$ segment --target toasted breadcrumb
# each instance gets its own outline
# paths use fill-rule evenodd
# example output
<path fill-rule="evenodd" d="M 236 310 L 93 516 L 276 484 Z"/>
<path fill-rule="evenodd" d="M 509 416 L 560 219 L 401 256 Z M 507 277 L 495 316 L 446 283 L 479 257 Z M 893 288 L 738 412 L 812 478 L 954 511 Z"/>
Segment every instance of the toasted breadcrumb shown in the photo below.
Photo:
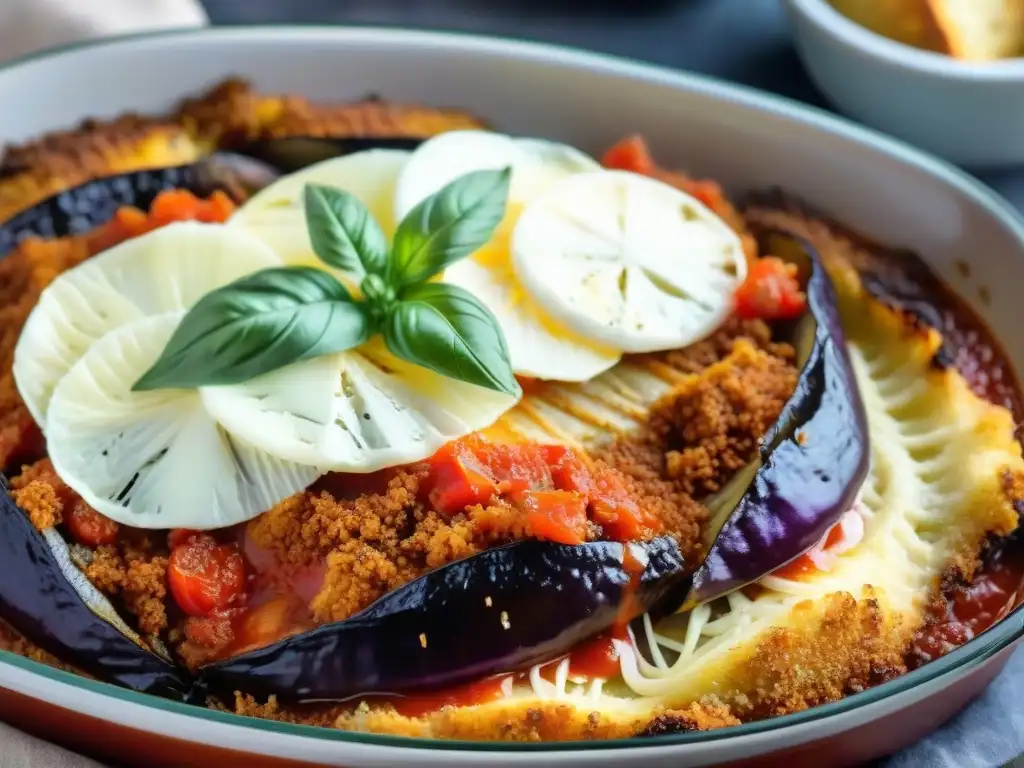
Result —
<path fill-rule="evenodd" d="M 704 374 L 683 385 L 655 407 L 650 422 L 650 430 L 660 436 L 662 445 L 677 446 L 665 453 L 665 470 L 668 477 L 678 480 L 685 491 L 698 497 L 719 491 L 730 478 L 756 455 L 761 438 L 776 420 L 795 387 L 798 373 L 793 363 L 756 349 L 743 339 L 728 360 L 709 367 Z"/>
<path fill-rule="evenodd" d="M 35 528 L 41 531 L 55 526 L 62 522 L 63 505 L 53 484 L 38 479 L 29 483 L 19 490 L 13 491 L 12 496 L 16 504 L 28 514 L 30 520 Z"/>
<path fill-rule="evenodd" d="M 49 240 L 30 238 L 0 261 L 0 469 L 10 469 L 21 463 L 27 463 L 42 457 L 45 447 L 42 435 L 19 395 L 12 374 L 14 350 L 26 319 L 37 303 L 42 290 L 60 273 L 82 262 L 90 253 L 83 238 L 72 238 Z"/>
<path fill-rule="evenodd" d="M 160 536 L 151 532 L 125 528 L 116 545 L 99 547 L 93 554 L 91 563 L 86 567 L 86 575 L 98 589 L 110 596 L 120 596 L 125 608 L 138 618 L 138 627 L 144 635 L 155 635 L 167 628 L 166 595 L 166 572 L 167 562 Z M 58 478 L 48 458 L 29 466 L 11 480 L 10 487 L 15 502 L 28 513 L 34 525 L 40 529 L 58 525 L 75 506 L 87 503 Z"/>
<path fill-rule="evenodd" d="M 140 631 L 146 635 L 155 635 L 167 628 L 167 614 L 164 599 L 167 595 L 166 582 L 167 557 L 155 556 L 144 560 L 139 553 L 120 547 L 120 542 L 118 547 L 104 546 L 99 548 L 85 571 L 87 577 L 102 591 L 109 595 L 120 595 L 126 608 L 137 617 Z"/>
<path fill-rule="evenodd" d="M 17 505 L 27 512 L 34 526 L 40 531 L 59 524 L 63 521 L 65 509 L 69 509 L 77 498 L 56 473 L 49 459 L 44 459 L 25 467 L 22 472 L 11 480 L 9 484 L 12 497 Z"/>

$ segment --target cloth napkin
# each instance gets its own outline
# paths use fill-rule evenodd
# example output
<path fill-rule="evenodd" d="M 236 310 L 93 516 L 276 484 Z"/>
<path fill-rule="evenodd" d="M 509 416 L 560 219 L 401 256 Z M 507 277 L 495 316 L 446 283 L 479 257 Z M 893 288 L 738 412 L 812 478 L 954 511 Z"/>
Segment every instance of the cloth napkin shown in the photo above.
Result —
<path fill-rule="evenodd" d="M 92 38 L 149 30 L 206 25 L 207 17 L 198 0 L 0 0 L 0 61 L 43 49 Z M 1024 682 L 1024 651 L 1023 647 L 1011 659 L 1006 671 L 994 682 L 983 696 L 947 725 L 918 744 L 878 764 L 877 768 L 997 768 L 1024 751 L 1024 710 L 1018 692 Z M 105 768 L 100 763 L 68 751 L 0 723 L 0 767 L 5 768 Z M 1013 202 L 1024 208 L 1024 188 L 1023 184 L 1020 199 Z M 137 759 L 140 766 L 149 763 L 144 754 Z"/>

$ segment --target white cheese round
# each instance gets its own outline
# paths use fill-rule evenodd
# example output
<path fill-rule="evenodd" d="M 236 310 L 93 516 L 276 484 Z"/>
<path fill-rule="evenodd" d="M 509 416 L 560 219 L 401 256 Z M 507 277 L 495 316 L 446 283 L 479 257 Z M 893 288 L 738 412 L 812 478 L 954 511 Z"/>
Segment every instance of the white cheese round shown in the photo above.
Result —
<path fill-rule="evenodd" d="M 142 528 L 219 528 L 250 520 L 289 496 L 305 489 L 323 472 L 319 468 L 285 461 L 224 430 L 207 411 L 197 390 L 130 391 L 133 383 L 155 362 L 185 312 L 174 312 L 132 320 L 109 333 L 92 345 L 59 382 L 50 401 L 46 427 L 49 455 L 57 474 L 93 508 L 119 523 Z"/>
<path fill-rule="evenodd" d="M 652 178 L 620 170 L 568 175 L 526 206 L 515 227 L 510 241 L 515 274 L 539 305 L 554 317 L 587 339 L 627 352 L 637 353 L 680 348 L 706 337 L 724 321 L 732 310 L 734 292 L 746 277 L 746 262 L 740 238 L 728 225 L 695 198 Z"/>
<path fill-rule="evenodd" d="M 185 222 L 172 224 L 113 247 L 61 274 L 43 291 L 39 301 L 27 319 L 14 352 L 13 375 L 20 394 L 37 423 L 45 427 L 48 402 L 59 381 L 98 338 L 123 324 L 146 316 L 189 308 L 206 294 L 256 270 L 281 265 L 271 248 L 243 231 L 230 229 L 222 225 Z"/>

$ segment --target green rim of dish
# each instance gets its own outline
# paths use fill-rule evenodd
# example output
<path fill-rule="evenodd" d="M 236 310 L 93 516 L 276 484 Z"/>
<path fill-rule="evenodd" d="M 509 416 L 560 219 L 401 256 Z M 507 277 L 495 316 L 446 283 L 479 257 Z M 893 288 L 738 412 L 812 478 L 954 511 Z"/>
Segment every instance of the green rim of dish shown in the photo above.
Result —
<path fill-rule="evenodd" d="M 626 58 L 554 45 L 460 32 L 398 29 L 369 25 L 334 26 L 312 24 L 179 29 L 122 35 L 95 42 L 81 42 L 32 53 L 0 65 L 0 75 L 42 59 L 59 57 L 79 50 L 115 46 L 135 41 L 183 36 L 233 38 L 255 37 L 274 38 L 335 31 L 343 36 L 386 36 L 442 46 L 454 41 L 462 47 L 500 45 L 514 56 L 527 54 L 550 62 L 647 79 L 715 95 L 761 110 L 812 125 L 913 164 L 959 190 L 998 216 L 1015 234 L 1024 251 L 1024 217 L 1003 198 L 971 175 L 910 145 L 817 108 L 784 97 L 709 76 L 680 72 Z M 643 738 L 545 743 L 457 741 L 369 734 L 265 720 L 189 705 L 135 692 L 58 669 L 0 649 L 0 662 L 60 683 L 136 705 L 216 723 L 290 736 L 412 750 L 479 752 L 559 752 L 636 749 L 717 742 L 724 739 L 751 736 L 821 720 L 887 699 L 952 672 L 973 670 L 1024 636 L 1024 603 L 996 625 L 949 654 L 918 669 L 870 689 L 801 712 L 715 730 Z"/>

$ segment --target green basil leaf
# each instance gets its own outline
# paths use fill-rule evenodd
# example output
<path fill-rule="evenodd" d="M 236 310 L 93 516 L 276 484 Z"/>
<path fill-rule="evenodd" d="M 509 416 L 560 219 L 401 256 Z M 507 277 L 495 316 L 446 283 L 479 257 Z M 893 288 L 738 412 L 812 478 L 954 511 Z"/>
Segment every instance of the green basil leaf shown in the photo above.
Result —
<path fill-rule="evenodd" d="M 361 304 L 356 303 L 338 280 L 321 269 L 296 266 L 267 269 L 245 277 L 206 295 L 186 314 L 157 361 L 132 387 L 136 391 L 169 388 L 186 388 L 240 383 L 297 361 L 352 348 L 364 342 L 371 334 L 372 328 Z"/>
<path fill-rule="evenodd" d="M 357 278 L 370 274 L 383 275 L 388 261 L 388 245 L 384 234 L 366 206 L 355 196 L 342 190 L 322 185 L 306 184 L 304 191 L 305 212 L 308 231 L 314 252 L 324 262 Z"/>
<path fill-rule="evenodd" d="M 507 345 L 497 320 L 472 294 L 456 286 L 440 283 L 429 283 L 409 289 L 402 300 L 390 312 L 384 326 L 384 339 L 389 350 L 396 356 L 449 377 L 512 395 L 519 395 L 520 389 L 511 367 Z"/>
<path fill-rule="evenodd" d="M 393 242 L 389 277 L 392 284 L 397 288 L 419 284 L 477 250 L 487 242 L 504 216 L 508 194 L 511 168 L 500 171 L 489 170 L 473 172 L 460 177 L 413 208 L 398 226 Z"/>

